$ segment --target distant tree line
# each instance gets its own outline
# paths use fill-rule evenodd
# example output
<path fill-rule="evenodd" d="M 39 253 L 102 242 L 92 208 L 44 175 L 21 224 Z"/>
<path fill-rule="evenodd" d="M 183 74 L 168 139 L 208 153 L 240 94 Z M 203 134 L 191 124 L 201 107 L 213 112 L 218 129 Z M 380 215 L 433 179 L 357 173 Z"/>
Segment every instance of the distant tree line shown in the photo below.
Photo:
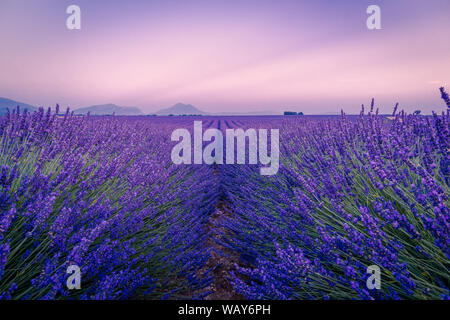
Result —
<path fill-rule="evenodd" d="M 303 112 L 300 112 L 296 113 L 298 112 L 288 111 L 284 111 L 284 115 L 298 115 L 303 116 Z"/>

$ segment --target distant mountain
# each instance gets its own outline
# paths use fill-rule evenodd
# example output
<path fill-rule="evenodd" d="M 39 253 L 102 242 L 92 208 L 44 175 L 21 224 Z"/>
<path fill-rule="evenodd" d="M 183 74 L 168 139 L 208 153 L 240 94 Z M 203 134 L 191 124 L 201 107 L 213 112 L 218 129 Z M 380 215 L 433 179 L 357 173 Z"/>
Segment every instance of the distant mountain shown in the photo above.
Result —
<path fill-rule="evenodd" d="M 210 113 L 202 111 L 190 104 L 178 103 L 172 106 L 172 107 L 160 110 L 155 113 L 157 115 L 210 115 L 214 116 L 225 115 L 272 115 L 279 114 L 279 112 L 267 111 L 242 112 L 226 112 Z"/>
<path fill-rule="evenodd" d="M 213 116 L 242 115 L 275 115 L 280 114 L 280 112 L 268 111 L 238 112 L 225 112 L 209 113 L 201 110 L 190 104 L 177 103 L 171 107 L 157 111 L 156 113 L 152 113 L 160 116 L 169 115 L 209 115 Z M 73 110 L 75 114 L 81 115 L 90 112 L 91 115 L 143 115 L 144 113 L 137 107 L 132 107 L 120 106 L 110 103 L 109 104 L 95 105 L 80 108 Z M 8 107 L 10 110 L 14 109 L 19 105 L 21 110 L 27 109 L 30 113 L 39 109 L 38 108 L 28 104 L 0 97 L 0 116 L 5 115 Z"/>
<path fill-rule="evenodd" d="M 204 112 L 189 104 L 177 103 L 171 107 L 157 111 L 155 114 L 158 115 L 171 115 L 169 114 L 176 115 L 205 115 L 209 113 Z"/>
<path fill-rule="evenodd" d="M 111 114 L 120 115 L 143 115 L 142 111 L 136 107 L 132 107 L 118 106 L 114 104 L 104 104 L 102 105 L 96 105 L 75 109 L 74 112 L 76 114 L 87 114 L 89 111 L 91 115 L 113 115 Z"/>
<path fill-rule="evenodd" d="M 39 109 L 35 107 L 25 103 L 16 101 L 9 99 L 1 97 L 0 98 L 0 116 L 5 115 L 7 112 L 8 107 L 11 111 L 17 107 L 18 105 L 22 111 L 26 108 L 28 112 L 33 112 Z"/>

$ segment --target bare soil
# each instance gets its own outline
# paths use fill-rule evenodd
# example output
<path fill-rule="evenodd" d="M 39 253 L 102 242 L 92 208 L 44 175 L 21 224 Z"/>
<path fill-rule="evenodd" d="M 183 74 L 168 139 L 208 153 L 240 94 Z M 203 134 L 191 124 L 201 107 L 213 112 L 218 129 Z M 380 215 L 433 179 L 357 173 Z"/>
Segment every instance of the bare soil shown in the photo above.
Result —
<path fill-rule="evenodd" d="M 223 220 L 231 218 L 231 211 L 227 208 L 225 203 L 221 202 L 218 205 L 215 213 L 211 215 L 210 219 L 206 226 L 211 235 L 207 242 L 207 248 L 211 249 L 211 257 L 207 262 L 201 273 L 209 269 L 214 268 L 212 272 L 214 279 L 210 285 L 201 291 L 206 292 L 211 291 L 212 293 L 205 297 L 205 300 L 241 300 L 245 299 L 243 296 L 235 292 L 228 279 L 230 270 L 235 270 L 235 264 L 239 264 L 239 255 L 231 250 L 218 243 L 214 240 L 222 241 L 224 236 L 225 230 L 220 225 Z"/>

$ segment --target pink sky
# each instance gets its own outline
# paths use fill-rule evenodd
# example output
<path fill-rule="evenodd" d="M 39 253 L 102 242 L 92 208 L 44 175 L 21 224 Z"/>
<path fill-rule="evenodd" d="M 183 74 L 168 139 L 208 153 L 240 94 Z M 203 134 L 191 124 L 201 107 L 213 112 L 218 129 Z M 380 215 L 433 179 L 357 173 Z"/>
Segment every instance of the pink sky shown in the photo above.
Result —
<path fill-rule="evenodd" d="M 144 112 L 152 112 L 179 102 L 190 103 L 207 112 L 272 110 L 279 111 L 290 109 L 311 113 L 337 112 L 342 108 L 349 113 L 358 113 L 361 103 L 367 104 L 373 96 L 382 112 L 390 112 L 396 101 L 409 112 L 419 108 L 424 112 L 445 110 L 445 106 L 440 100 L 438 87 L 450 85 L 450 44 L 448 37 L 450 26 L 450 6 L 449 1 L 374 1 L 299 1 L 164 1 L 43 1 L 1 0 L 0 8 L 0 96 L 37 105 L 52 106 L 56 103 L 73 108 L 110 102 L 120 105 L 140 107 Z M 71 4 L 79 4 L 82 14 L 82 30 L 68 31 L 65 26 L 65 8 Z M 367 30 L 365 22 L 367 15 L 364 10 L 368 4 L 380 4 L 382 16 L 382 30 Z"/>

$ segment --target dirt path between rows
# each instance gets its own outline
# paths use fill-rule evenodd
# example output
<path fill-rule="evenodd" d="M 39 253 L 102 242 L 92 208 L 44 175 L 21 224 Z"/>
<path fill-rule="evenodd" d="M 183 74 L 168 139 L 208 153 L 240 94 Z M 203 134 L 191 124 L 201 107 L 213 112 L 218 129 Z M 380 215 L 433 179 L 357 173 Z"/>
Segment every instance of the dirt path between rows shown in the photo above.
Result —
<path fill-rule="evenodd" d="M 243 300 L 246 298 L 235 291 L 230 283 L 229 278 L 230 271 L 236 270 L 235 265 L 239 265 L 239 254 L 221 244 L 229 233 L 221 224 L 228 219 L 233 219 L 233 214 L 231 210 L 224 199 L 219 199 L 215 212 L 210 217 L 205 227 L 210 236 L 206 242 L 206 248 L 210 253 L 210 257 L 203 268 L 198 273 L 203 274 L 208 270 L 212 270 L 213 280 L 211 284 L 201 290 L 198 294 L 212 292 L 203 298 L 206 300 Z M 214 163 L 214 175 L 217 179 L 221 174 L 218 165 Z M 221 127 L 220 119 L 217 126 L 220 131 Z"/>
<path fill-rule="evenodd" d="M 202 271 L 213 269 L 212 274 L 214 277 L 213 281 L 210 285 L 203 289 L 203 292 L 213 292 L 204 298 L 206 300 L 241 300 L 245 299 L 243 296 L 235 292 L 228 279 L 230 270 L 235 270 L 235 264 L 238 264 L 239 260 L 239 255 L 231 250 L 218 243 L 216 240 L 222 241 L 226 232 L 223 227 L 220 226 L 221 222 L 231 217 L 231 212 L 226 206 L 225 202 L 220 202 L 216 208 L 216 212 L 212 214 L 206 226 L 207 230 L 211 232 L 211 237 L 208 239 L 206 244 L 208 249 L 210 249 L 211 256 Z"/>

